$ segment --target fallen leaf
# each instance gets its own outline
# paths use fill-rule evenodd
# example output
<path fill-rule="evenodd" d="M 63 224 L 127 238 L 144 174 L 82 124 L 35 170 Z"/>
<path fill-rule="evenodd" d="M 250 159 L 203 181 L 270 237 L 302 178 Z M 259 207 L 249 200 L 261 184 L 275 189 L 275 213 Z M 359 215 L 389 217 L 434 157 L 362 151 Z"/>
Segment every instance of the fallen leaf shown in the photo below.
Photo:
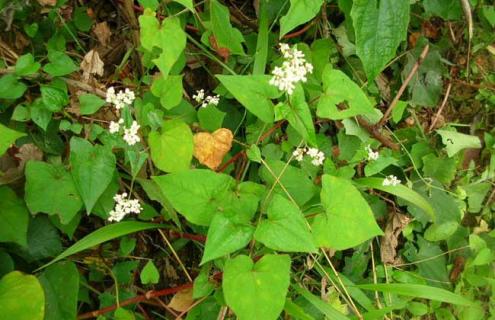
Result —
<path fill-rule="evenodd" d="M 24 168 L 28 160 L 36 160 L 41 161 L 43 157 L 43 153 L 38 147 L 33 144 L 29 143 L 21 146 L 14 155 L 10 155 L 7 151 L 0 159 L 0 185 L 11 184 L 16 181 L 22 178 L 24 174 Z"/>
<path fill-rule="evenodd" d="M 43 6 L 55 6 L 57 2 L 57 0 L 38 0 L 38 3 Z"/>
<path fill-rule="evenodd" d="M 395 264 L 400 263 L 399 259 L 395 257 L 398 255 L 396 249 L 398 245 L 398 239 L 402 231 L 407 225 L 411 219 L 406 215 L 398 213 L 393 213 L 386 226 L 384 234 L 382 237 L 380 252 L 381 254 L 381 259 L 384 264 Z"/>
<path fill-rule="evenodd" d="M 87 80 L 91 77 L 90 76 L 95 74 L 101 76 L 103 75 L 104 71 L 103 66 L 104 68 L 104 64 L 103 62 L 100 58 L 98 53 L 96 50 L 92 49 L 85 55 L 80 65 L 80 67 L 83 72 L 83 79 Z"/>
<path fill-rule="evenodd" d="M 23 145 L 19 148 L 19 152 L 14 156 L 19 159 L 19 167 L 24 168 L 25 164 L 30 160 L 36 160 L 41 161 L 43 157 L 43 152 L 35 145 L 31 143 L 28 143 Z"/>
<path fill-rule="evenodd" d="M 193 288 L 187 288 L 176 293 L 173 297 L 168 305 L 168 307 L 169 307 L 179 312 L 185 312 L 189 310 L 191 306 L 194 302 L 193 297 Z"/>
<path fill-rule="evenodd" d="M 230 55 L 230 51 L 228 48 L 220 47 L 219 46 L 217 41 L 214 35 L 210 35 L 209 40 L 212 47 L 217 53 L 218 55 L 224 59 L 224 61 L 227 61 Z"/>
<path fill-rule="evenodd" d="M 229 129 L 221 128 L 212 133 L 202 132 L 194 135 L 194 155 L 201 164 L 205 165 L 211 169 L 214 170 L 222 163 L 225 156 L 232 147 L 233 134 Z"/>
<path fill-rule="evenodd" d="M 111 34 L 111 32 L 108 26 L 107 22 L 102 22 L 97 24 L 96 24 L 93 29 L 93 33 L 94 33 L 98 40 L 103 46 L 107 46 L 108 45 Z"/>

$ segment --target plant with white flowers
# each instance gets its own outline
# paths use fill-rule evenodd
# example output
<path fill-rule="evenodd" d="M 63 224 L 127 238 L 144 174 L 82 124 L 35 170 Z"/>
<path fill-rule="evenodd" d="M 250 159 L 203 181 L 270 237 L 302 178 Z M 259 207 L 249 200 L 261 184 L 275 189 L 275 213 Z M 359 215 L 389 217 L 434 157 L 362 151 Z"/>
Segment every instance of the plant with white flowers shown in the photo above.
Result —
<path fill-rule="evenodd" d="M 107 89 L 106 96 L 106 102 L 113 104 L 118 111 L 126 106 L 132 105 L 135 99 L 135 93 L 131 90 L 127 88 L 124 91 L 120 90 L 117 94 L 114 87 L 110 87 Z"/>
<path fill-rule="evenodd" d="M 211 104 L 216 106 L 219 104 L 220 96 L 218 95 L 210 96 L 206 96 L 205 93 L 204 89 L 201 89 L 196 91 L 196 93 L 192 97 L 196 102 L 201 103 L 201 108 L 204 108 Z"/>
<path fill-rule="evenodd" d="M 312 158 L 311 163 L 315 166 L 320 166 L 324 163 L 325 157 L 324 153 L 316 148 L 298 148 L 294 150 L 292 154 L 295 159 L 300 162 L 303 161 L 305 155 L 307 155 Z"/>
<path fill-rule="evenodd" d="M 137 199 L 132 199 L 128 198 L 128 194 L 124 192 L 124 193 L 120 194 L 116 194 L 113 199 L 114 199 L 116 203 L 114 209 L 110 211 L 108 221 L 113 222 L 113 221 L 118 222 L 122 220 L 126 215 L 133 213 L 138 215 L 142 211 L 142 207 Z"/>
<path fill-rule="evenodd" d="M 373 151 L 373 150 L 370 145 L 367 145 L 365 149 L 366 150 L 368 154 L 367 155 L 367 160 L 369 161 L 373 161 L 378 159 L 379 158 L 379 154 L 378 151 Z"/>
<path fill-rule="evenodd" d="M 294 92 L 295 86 L 298 82 L 307 82 L 307 75 L 313 72 L 313 65 L 306 61 L 305 57 L 303 52 L 294 47 L 292 49 L 287 43 L 280 43 L 280 50 L 283 56 L 284 60 L 281 67 L 275 67 L 272 72 L 273 77 L 271 79 L 269 83 L 277 87 L 281 91 L 283 91 L 290 95 Z"/>
<path fill-rule="evenodd" d="M 383 181 L 382 185 L 385 186 L 396 186 L 400 184 L 401 184 L 401 180 L 397 178 L 397 177 L 393 175 L 388 175 Z"/>
<path fill-rule="evenodd" d="M 125 127 L 125 121 L 122 117 L 117 121 L 111 121 L 109 125 L 109 132 L 112 134 L 117 134 L 123 132 L 123 139 L 130 147 L 141 141 L 138 131 L 140 129 L 140 125 L 134 119 L 130 127 Z M 117 93 L 116 94 L 114 86 L 107 89 L 106 100 L 107 102 L 113 104 L 118 112 L 123 109 L 132 105 L 135 99 L 135 93 L 131 90 L 127 88 L 123 91 L 122 90 Z"/>

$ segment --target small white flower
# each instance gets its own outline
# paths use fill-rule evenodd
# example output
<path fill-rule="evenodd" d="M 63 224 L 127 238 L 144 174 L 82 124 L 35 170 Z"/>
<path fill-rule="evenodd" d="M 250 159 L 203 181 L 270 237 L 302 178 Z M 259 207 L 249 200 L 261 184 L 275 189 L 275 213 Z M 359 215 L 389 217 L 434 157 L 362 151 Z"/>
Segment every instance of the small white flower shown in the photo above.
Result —
<path fill-rule="evenodd" d="M 289 45 L 283 42 L 280 46 L 280 50 L 285 60 L 280 67 L 275 67 L 272 73 L 273 76 L 269 83 L 277 87 L 279 90 L 284 91 L 291 95 L 297 82 L 307 82 L 307 74 L 312 73 L 313 69 L 312 65 L 306 61 L 303 53 L 295 47 L 291 49 Z"/>
<path fill-rule="evenodd" d="M 126 142 L 127 144 L 131 146 L 136 144 L 136 143 L 140 142 L 140 138 L 138 134 L 138 129 L 139 131 L 140 125 L 135 121 L 134 120 L 130 128 L 125 128 L 124 130 L 124 134 L 123 138 Z"/>
<path fill-rule="evenodd" d="M 121 194 L 117 194 L 113 197 L 116 202 L 114 209 L 110 211 L 110 215 L 108 219 L 109 222 L 115 221 L 117 222 L 122 220 L 125 216 L 131 213 L 138 214 L 142 211 L 142 207 L 137 199 L 129 199 L 127 193 L 123 193 Z"/>
<path fill-rule="evenodd" d="M 199 103 L 203 101 L 205 98 L 205 94 L 204 89 L 200 89 L 202 90 L 198 90 L 195 92 L 197 93 L 192 96 L 192 97 L 195 101 Z"/>
<path fill-rule="evenodd" d="M 370 145 L 369 145 L 365 148 L 368 153 L 367 160 L 370 161 L 377 160 L 379 157 L 379 153 L 376 151 L 374 151 L 372 150 Z"/>
<path fill-rule="evenodd" d="M 219 103 L 220 97 L 219 95 L 211 96 L 205 96 L 205 92 L 204 89 L 200 89 L 202 90 L 197 90 L 195 94 L 192 97 L 196 102 L 201 103 L 201 108 L 204 108 L 211 104 L 216 106 Z"/>
<path fill-rule="evenodd" d="M 124 123 L 124 120 L 120 118 L 118 122 L 111 121 L 109 127 L 109 132 L 112 134 L 118 133 L 120 130 L 121 125 Z"/>
<path fill-rule="evenodd" d="M 214 95 L 216 96 L 208 96 L 205 98 L 205 102 L 202 107 L 206 107 L 207 105 L 212 104 L 216 106 L 219 104 L 219 99 L 220 99 L 219 95 Z M 206 106 L 205 104 L 206 102 Z"/>
<path fill-rule="evenodd" d="M 320 151 L 319 150 L 315 156 L 312 156 L 313 160 L 312 159 L 311 163 L 316 166 L 320 166 L 324 163 L 325 157 L 324 153 Z"/>
<path fill-rule="evenodd" d="M 125 91 L 119 91 L 116 95 L 115 91 L 115 87 L 111 87 L 107 89 L 106 98 L 106 102 L 113 104 L 117 110 L 123 109 L 126 105 L 130 105 L 134 102 L 135 98 L 135 93 L 131 90 L 127 88 L 126 87 Z"/>
<path fill-rule="evenodd" d="M 304 155 L 306 150 L 304 149 L 306 148 L 296 148 L 293 152 L 292 154 L 295 159 L 300 162 L 303 161 Z"/>
<path fill-rule="evenodd" d="M 400 184 L 401 184 L 401 180 L 399 180 L 396 176 L 392 175 L 388 175 L 383 181 L 382 185 L 385 186 L 396 186 Z"/>

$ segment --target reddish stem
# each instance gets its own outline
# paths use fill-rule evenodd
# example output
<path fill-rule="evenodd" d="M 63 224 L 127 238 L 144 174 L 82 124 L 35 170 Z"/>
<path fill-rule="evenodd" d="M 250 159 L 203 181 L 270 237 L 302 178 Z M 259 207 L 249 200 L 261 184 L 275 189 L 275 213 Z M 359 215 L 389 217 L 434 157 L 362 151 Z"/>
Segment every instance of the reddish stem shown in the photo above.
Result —
<path fill-rule="evenodd" d="M 244 150 L 237 152 L 233 157 L 232 157 L 218 169 L 217 168 L 217 172 L 223 172 L 229 165 L 233 163 L 244 154 Z"/>
<path fill-rule="evenodd" d="M 170 234 L 175 237 L 183 238 L 193 240 L 200 242 L 206 242 L 206 236 L 202 235 L 191 234 L 187 233 L 183 233 L 175 231 L 170 231 Z"/>

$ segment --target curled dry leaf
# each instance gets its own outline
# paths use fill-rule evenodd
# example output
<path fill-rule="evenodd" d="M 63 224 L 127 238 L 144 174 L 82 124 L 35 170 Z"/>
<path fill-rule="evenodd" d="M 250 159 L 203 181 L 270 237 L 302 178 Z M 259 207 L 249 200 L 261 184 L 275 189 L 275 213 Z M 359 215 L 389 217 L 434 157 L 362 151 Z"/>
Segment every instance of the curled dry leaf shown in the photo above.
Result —
<path fill-rule="evenodd" d="M 83 79 L 87 80 L 89 79 L 91 75 L 97 75 L 102 76 L 104 72 L 104 68 L 103 70 L 104 64 L 102 60 L 101 60 L 97 51 L 93 49 L 92 49 L 85 55 L 80 65 L 80 67 L 83 72 Z"/>
<path fill-rule="evenodd" d="M 194 302 L 193 297 L 193 288 L 187 288 L 176 293 L 173 297 L 168 305 L 168 307 L 169 307 L 179 312 L 184 312 L 188 311 Z"/>
<path fill-rule="evenodd" d="M 222 163 L 225 156 L 232 147 L 233 135 L 229 129 L 221 128 L 212 133 L 204 132 L 198 133 L 194 135 L 194 155 L 201 164 L 205 165 L 214 171 Z"/>
<path fill-rule="evenodd" d="M 93 32 L 97 38 L 101 45 L 106 46 L 108 45 L 111 34 L 111 32 L 106 21 L 96 24 L 93 29 Z"/>
<path fill-rule="evenodd" d="M 12 156 L 8 153 L 0 157 L 0 172 L 4 172 L 0 177 L 0 185 L 9 184 L 23 177 L 24 172 L 24 168 L 28 160 L 34 160 L 41 161 L 43 158 L 43 152 L 34 144 L 29 143 L 21 146 L 15 154 L 16 155 Z"/>
<path fill-rule="evenodd" d="M 398 213 L 393 213 L 390 218 L 386 226 L 384 234 L 382 238 L 380 251 L 381 253 L 381 259 L 383 263 L 388 264 L 394 264 L 401 263 L 397 257 L 397 253 L 398 239 L 402 231 L 407 225 L 411 219 L 406 215 Z"/>

